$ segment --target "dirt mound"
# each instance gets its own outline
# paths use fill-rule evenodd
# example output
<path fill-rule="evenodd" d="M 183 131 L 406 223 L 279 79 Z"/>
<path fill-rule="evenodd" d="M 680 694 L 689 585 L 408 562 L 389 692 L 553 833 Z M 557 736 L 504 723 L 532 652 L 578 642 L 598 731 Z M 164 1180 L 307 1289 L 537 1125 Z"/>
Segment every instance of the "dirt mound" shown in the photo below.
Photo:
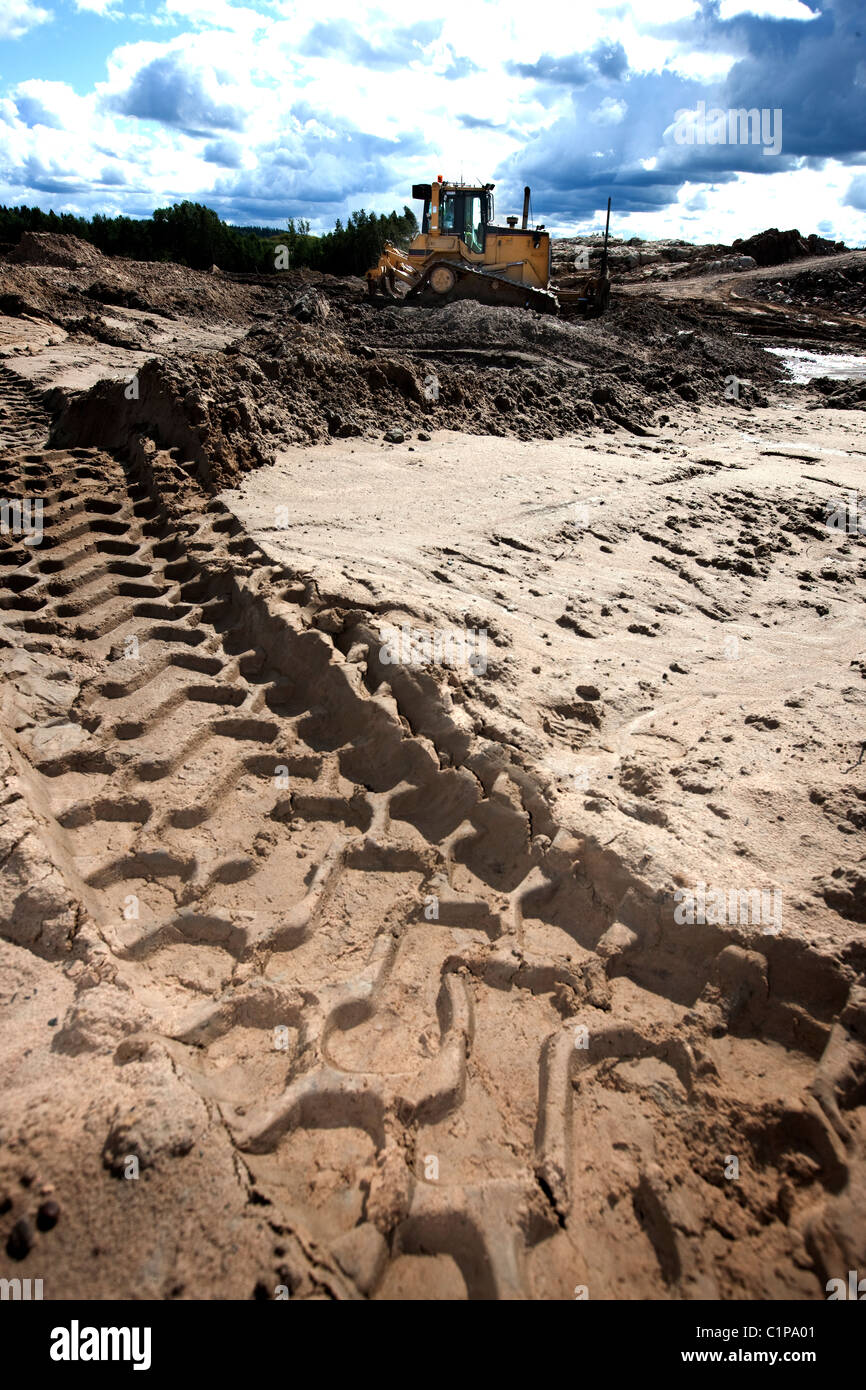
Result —
<path fill-rule="evenodd" d="M 746 239 L 736 239 L 732 244 L 731 250 L 739 254 L 752 256 L 759 266 L 782 264 L 799 258 L 836 253 L 846 250 L 844 242 L 835 243 L 812 233 L 803 237 L 797 229 L 781 231 L 777 228 L 771 228 Z"/>
<path fill-rule="evenodd" d="M 816 304 L 824 304 L 846 313 L 863 314 L 866 310 L 866 261 L 837 268 L 804 270 L 772 281 L 762 281 L 751 291 L 757 297 L 773 303 L 806 307 Z"/>
<path fill-rule="evenodd" d="M 146 312 L 150 307 L 146 300 L 130 285 L 118 282 L 111 283 L 101 279 L 95 282 L 84 292 L 87 298 L 100 304 L 108 306 L 130 308 Z"/>
<path fill-rule="evenodd" d="M 84 266 L 98 268 L 105 259 L 97 249 L 79 238 L 73 236 L 50 233 L 25 232 L 18 245 L 8 254 L 8 260 L 13 263 L 74 268 Z"/>
<path fill-rule="evenodd" d="M 197 326 L 219 330 L 249 325 L 254 321 L 284 316 L 283 300 L 294 300 L 310 282 L 301 271 L 278 276 L 237 277 L 211 274 L 170 263 L 135 261 L 118 257 L 106 257 L 75 238 L 35 235 L 30 240 L 38 244 L 28 253 L 23 238 L 14 261 L 0 262 L 0 295 L 15 296 L 35 312 L 66 329 L 68 320 L 92 314 L 95 302 L 108 306 L 143 311 L 169 319 L 188 319 Z M 358 292 L 355 285 L 338 282 L 340 289 L 328 287 L 328 294 L 348 303 Z M 67 243 L 74 248 L 67 259 L 52 258 L 59 243 Z M 51 244 L 45 249 L 38 241 L 39 237 Z"/>
<path fill-rule="evenodd" d="M 202 484 L 224 486 L 241 472 L 273 459 L 280 448 L 337 437 L 382 436 L 386 431 L 460 427 L 472 433 L 549 437 L 589 423 L 610 429 L 622 423 L 641 433 L 651 419 L 652 407 L 634 385 L 610 372 L 598 378 L 553 364 L 532 363 L 532 374 L 501 366 L 479 372 L 468 366 L 418 361 L 403 353 L 378 354 L 370 348 L 353 348 L 336 333 L 288 320 L 284 332 L 254 331 L 222 353 L 179 359 L 155 359 L 141 368 L 137 397 L 128 400 L 123 384 L 105 381 L 71 402 L 54 401 L 60 413 L 53 435 L 54 442 L 126 449 L 141 435 L 149 435 L 197 466 Z"/>
<path fill-rule="evenodd" d="M 810 387 L 821 393 L 824 398 L 820 403 L 820 407 L 816 405 L 811 406 L 812 409 L 823 407 L 828 408 L 866 410 L 866 380 L 855 378 L 842 380 L 825 377 L 812 379 Z"/>
<path fill-rule="evenodd" d="M 28 298 L 17 293 L 1 293 L 0 298 L 0 314 L 11 317 L 39 316 L 40 311 L 38 305 Z"/>
<path fill-rule="evenodd" d="M 561 321 L 511 308 L 498 308 L 465 301 L 437 310 L 402 307 L 382 310 L 334 297 L 323 286 L 284 292 L 280 325 L 255 329 L 217 354 L 154 358 L 138 372 L 138 394 L 129 399 L 122 384 L 103 381 L 82 397 L 53 401 L 59 417 L 51 438 L 58 445 L 135 450 L 137 438 L 145 434 L 193 465 L 204 487 L 225 486 L 249 469 L 273 460 L 280 448 L 354 436 L 372 438 L 438 428 L 521 438 L 550 438 L 590 426 L 608 432 L 621 427 L 639 436 L 651 433 L 656 414 L 723 397 L 726 381 L 735 376 L 741 386 L 732 410 L 767 403 L 761 389 L 779 374 L 778 364 L 764 352 L 702 324 L 700 318 L 629 300 L 615 306 L 603 325 Z M 111 342 L 107 329 L 87 318 L 73 325 Z"/>

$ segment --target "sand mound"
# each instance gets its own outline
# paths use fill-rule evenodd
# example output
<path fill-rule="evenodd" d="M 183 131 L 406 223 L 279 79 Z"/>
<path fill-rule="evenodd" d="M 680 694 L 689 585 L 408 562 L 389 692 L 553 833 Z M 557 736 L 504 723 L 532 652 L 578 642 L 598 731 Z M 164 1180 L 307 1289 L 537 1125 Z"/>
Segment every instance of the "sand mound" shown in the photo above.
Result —
<path fill-rule="evenodd" d="M 28 232 L 23 234 L 20 243 L 8 254 L 8 260 L 14 263 L 57 266 L 72 268 L 82 266 L 99 267 L 105 259 L 97 249 L 75 236 Z"/>

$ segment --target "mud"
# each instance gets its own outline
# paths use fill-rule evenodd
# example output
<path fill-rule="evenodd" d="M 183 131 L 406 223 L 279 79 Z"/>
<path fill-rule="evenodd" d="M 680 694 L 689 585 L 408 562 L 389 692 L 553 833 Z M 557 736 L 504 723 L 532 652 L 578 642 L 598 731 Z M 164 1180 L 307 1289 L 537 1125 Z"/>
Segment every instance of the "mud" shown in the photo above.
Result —
<path fill-rule="evenodd" d="M 662 310 L 628 300 L 616 305 L 602 326 L 461 302 L 438 311 L 409 308 L 378 309 L 359 299 L 329 301 L 321 289 L 286 298 L 286 316 L 280 327 L 254 328 L 219 353 L 147 360 L 139 371 L 137 394 L 130 400 L 126 382 L 99 382 L 90 392 L 49 399 L 56 418 L 51 441 L 120 449 L 139 431 L 149 432 L 165 448 L 179 447 L 196 465 L 201 483 L 218 487 L 263 462 L 272 462 L 281 447 L 346 437 L 380 438 L 387 430 L 414 431 L 447 428 L 500 437 L 551 438 L 579 428 L 618 429 L 643 437 L 673 413 L 724 394 L 726 381 L 739 381 L 732 408 L 741 414 L 767 402 L 762 388 L 781 375 L 779 364 L 761 350 L 703 324 L 696 312 Z M 313 323 L 301 322 L 292 312 L 299 302 Z M 329 312 L 315 315 L 311 293 Z"/>

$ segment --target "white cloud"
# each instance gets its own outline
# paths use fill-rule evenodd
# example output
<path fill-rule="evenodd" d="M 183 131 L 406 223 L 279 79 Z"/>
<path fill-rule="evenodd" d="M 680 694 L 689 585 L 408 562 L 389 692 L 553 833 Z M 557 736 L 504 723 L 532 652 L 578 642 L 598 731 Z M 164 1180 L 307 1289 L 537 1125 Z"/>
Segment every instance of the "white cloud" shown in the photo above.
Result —
<path fill-rule="evenodd" d="M 722 81 L 728 74 L 736 60 L 735 54 L 724 51 L 701 52 L 679 52 L 669 57 L 666 65 L 670 71 L 681 77 L 709 84 Z"/>
<path fill-rule="evenodd" d="M 118 0 L 75 0 L 75 7 L 78 12 L 88 12 L 117 21 L 124 16 Z"/>
<path fill-rule="evenodd" d="M 589 119 L 596 125 L 617 125 L 625 118 L 628 108 L 624 100 L 606 97 L 594 111 L 590 113 Z"/>
<path fill-rule="evenodd" d="M 4 0 L 0 12 L 0 39 L 12 40 L 21 38 L 32 29 L 52 19 L 53 13 L 35 4 L 30 0 Z"/>
<path fill-rule="evenodd" d="M 80 97 L 67 83 L 37 79 L 30 79 L 16 85 L 13 94 L 18 116 L 28 126 L 41 125 L 63 131 L 81 132 L 89 123 L 92 100 Z"/>
<path fill-rule="evenodd" d="M 275 21 L 272 15 L 264 14 L 245 6 L 232 4 L 227 0 L 165 0 L 164 9 L 165 16 L 175 22 L 195 28 L 213 28 L 251 35 L 259 31 L 272 28 Z"/>

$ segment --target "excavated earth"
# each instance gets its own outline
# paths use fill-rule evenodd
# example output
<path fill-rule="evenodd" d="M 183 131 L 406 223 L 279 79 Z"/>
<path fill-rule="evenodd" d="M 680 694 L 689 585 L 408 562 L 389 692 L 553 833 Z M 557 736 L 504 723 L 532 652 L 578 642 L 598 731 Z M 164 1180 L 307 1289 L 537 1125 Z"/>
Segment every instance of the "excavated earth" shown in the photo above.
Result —
<path fill-rule="evenodd" d="M 824 525 L 831 497 L 856 493 L 866 456 L 859 407 L 838 412 L 817 389 L 795 387 L 725 298 L 740 276 L 616 293 L 609 317 L 592 324 L 461 304 L 439 311 L 373 308 L 357 283 L 298 274 L 276 283 L 94 258 L 64 244 L 52 259 L 0 265 L 1 494 L 0 753 L 2 761 L 0 1275 L 43 1278 L 46 1298 L 812 1299 L 866 1261 L 866 970 L 864 534 Z M 483 627 L 490 644 L 485 670 L 469 672 L 383 659 L 381 623 Z M 783 892 L 782 922 L 679 921 L 673 894 L 702 880 Z M 785 343 L 803 342 L 792 309 Z"/>

